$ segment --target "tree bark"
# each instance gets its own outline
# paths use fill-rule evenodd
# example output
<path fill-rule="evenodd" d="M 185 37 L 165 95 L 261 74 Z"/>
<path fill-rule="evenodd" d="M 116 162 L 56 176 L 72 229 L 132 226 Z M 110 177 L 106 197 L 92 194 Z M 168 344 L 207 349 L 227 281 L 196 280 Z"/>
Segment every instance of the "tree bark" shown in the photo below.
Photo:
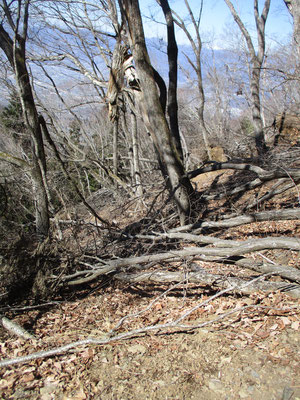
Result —
<path fill-rule="evenodd" d="M 200 132 L 202 133 L 205 149 L 207 154 L 208 160 L 212 160 L 211 149 L 208 137 L 209 135 L 204 119 L 205 97 L 203 86 L 202 72 L 201 57 L 202 45 L 202 41 L 199 30 L 200 25 L 200 21 L 202 12 L 203 0 L 201 2 L 201 8 L 198 22 L 196 21 L 189 4 L 187 0 L 184 0 L 186 6 L 189 14 L 189 18 L 192 23 L 195 32 L 196 38 L 194 39 L 191 34 L 185 22 L 178 14 L 173 11 L 173 13 L 176 17 L 175 22 L 184 32 L 188 39 L 193 50 L 195 57 L 195 63 L 186 55 L 186 57 L 190 65 L 196 74 L 197 78 L 197 84 L 199 99 L 199 104 L 197 110 L 199 121 Z"/>
<path fill-rule="evenodd" d="M 259 239 L 249 240 L 245 242 L 237 242 L 234 246 L 231 240 L 227 248 L 223 242 L 221 247 L 189 247 L 179 250 L 171 250 L 167 252 L 127 258 L 112 260 L 108 260 L 104 265 L 102 261 L 98 266 L 93 264 L 93 267 L 83 271 L 79 271 L 71 275 L 62 277 L 62 281 L 71 286 L 78 285 L 93 281 L 102 276 L 113 273 L 118 273 L 126 267 L 131 269 L 139 266 L 139 269 L 144 269 L 139 264 L 146 264 L 146 269 L 149 263 L 159 263 L 163 261 L 173 262 L 189 258 L 195 258 L 202 261 L 226 262 L 234 263 L 234 259 L 242 258 L 245 254 L 249 254 L 253 252 L 265 250 L 282 249 L 300 251 L 300 244 L 297 239 L 282 237 L 271 237 Z"/>
<path fill-rule="evenodd" d="M 279 290 L 280 291 L 284 291 L 291 296 L 296 298 L 300 298 L 300 285 L 292 285 L 288 283 L 276 282 L 264 282 L 257 281 L 250 285 L 246 285 L 247 280 L 236 277 L 226 277 L 222 275 L 208 273 L 204 270 L 200 270 L 199 272 L 173 272 L 160 270 L 158 271 L 132 273 L 120 273 L 115 275 L 115 279 L 123 281 L 127 283 L 145 283 L 156 282 L 161 284 L 163 283 L 186 282 L 193 283 L 223 289 L 233 287 L 232 292 L 244 294 L 250 294 L 256 291 L 262 291 L 266 292 Z"/>
<path fill-rule="evenodd" d="M 135 190 L 138 196 L 142 196 L 143 192 L 143 188 L 142 183 L 140 167 L 139 152 L 139 147 L 137 129 L 137 118 L 134 112 L 132 110 L 131 112 L 131 127 L 132 143 L 132 147 L 133 169 L 133 179 L 135 187 Z"/>
<path fill-rule="evenodd" d="M 155 146 L 159 153 L 160 160 L 168 176 L 168 185 L 177 205 L 181 224 L 188 220 L 190 213 L 190 196 L 193 192 L 192 186 L 189 180 L 185 175 L 184 169 L 179 155 L 174 145 L 174 141 L 162 108 L 158 93 L 153 71 L 146 46 L 142 22 L 138 0 L 119 0 L 119 3 L 123 18 L 126 22 L 128 26 L 130 44 L 139 80 L 142 95 L 142 99 L 149 123 L 150 133 Z"/>
<path fill-rule="evenodd" d="M 23 113 L 25 124 L 31 136 L 32 148 L 32 160 L 31 175 L 33 183 L 33 187 L 35 207 L 36 229 L 37 235 L 42 238 L 47 236 L 49 231 L 49 208 L 46 187 L 46 160 L 41 128 L 31 86 L 29 74 L 26 64 L 26 50 L 27 28 L 29 13 L 29 1 L 26 0 L 22 11 L 21 8 L 21 2 L 19 2 L 17 22 L 13 23 L 11 12 L 5 2 L 4 7 L 6 15 L 15 33 L 13 40 L 4 28 L 2 24 L 0 26 L 0 45 L 6 56 L 14 71 Z M 23 32 L 19 33 L 19 25 L 21 13 L 23 13 Z"/>
<path fill-rule="evenodd" d="M 219 170 L 227 169 L 240 170 L 251 171 L 257 174 L 257 175 L 262 181 L 266 181 L 277 178 L 286 178 L 288 177 L 294 179 L 300 179 L 300 173 L 299 169 L 287 169 L 285 170 L 281 168 L 275 169 L 269 171 L 262 168 L 258 166 L 244 163 L 228 162 L 213 162 L 206 166 L 195 170 L 188 173 L 189 178 L 193 178 L 203 173 Z"/>
<path fill-rule="evenodd" d="M 178 109 L 177 92 L 178 70 L 178 48 L 175 36 L 174 22 L 171 9 L 167 0 L 159 0 L 162 9 L 165 16 L 167 27 L 167 34 L 168 40 L 167 51 L 169 66 L 169 75 L 168 98 L 168 104 L 167 108 L 172 136 L 174 144 L 182 162 L 184 158 L 183 153 L 180 136 L 178 120 Z"/>
<path fill-rule="evenodd" d="M 293 18 L 294 29 L 293 30 L 293 39 L 297 54 L 298 58 L 298 64 L 300 61 L 300 5 L 299 0 L 284 0 L 285 3 L 289 11 Z"/>
<path fill-rule="evenodd" d="M 118 118 L 114 118 L 116 119 L 113 122 L 113 173 L 116 175 L 118 175 L 119 165 L 119 156 L 118 147 L 119 149 L 118 142 L 118 128 L 119 122 L 118 124 L 119 119 Z"/>
<path fill-rule="evenodd" d="M 259 156 L 264 154 L 266 150 L 266 146 L 263 129 L 263 122 L 261 113 L 260 90 L 260 80 L 261 70 L 265 55 L 265 26 L 270 7 L 270 0 L 265 0 L 264 7 L 261 15 L 259 15 L 258 6 L 258 0 L 254 0 L 254 13 L 255 17 L 258 46 L 258 50 L 256 52 L 250 35 L 230 0 L 224 0 L 226 3 L 246 42 L 251 60 L 251 65 L 250 88 L 252 100 L 252 115 L 254 130 L 256 149 Z"/>

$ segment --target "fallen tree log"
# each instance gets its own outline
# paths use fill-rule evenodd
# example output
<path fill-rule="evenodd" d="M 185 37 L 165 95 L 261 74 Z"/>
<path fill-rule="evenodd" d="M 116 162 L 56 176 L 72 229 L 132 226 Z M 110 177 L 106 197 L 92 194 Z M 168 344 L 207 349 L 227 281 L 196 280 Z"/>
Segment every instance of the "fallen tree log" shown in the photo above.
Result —
<path fill-rule="evenodd" d="M 277 194 L 284 192 L 290 188 L 299 184 L 300 180 L 300 170 L 295 168 L 293 169 L 278 168 L 271 170 L 266 170 L 258 166 L 246 163 L 222 162 L 209 162 L 209 164 L 195 170 L 187 173 L 187 176 L 191 179 L 205 173 L 221 170 L 226 170 L 228 169 L 240 171 L 248 171 L 256 174 L 256 178 L 236 187 L 221 191 L 215 194 L 207 194 L 203 193 L 201 197 L 202 200 L 209 201 L 221 199 L 227 196 L 233 196 L 261 186 L 266 182 L 274 180 L 280 180 L 288 178 L 289 180 L 293 182 L 291 186 L 287 185 L 284 189 L 272 192 L 271 190 L 265 198 L 269 199 Z M 262 202 L 264 198 L 259 201 Z"/>
<path fill-rule="evenodd" d="M 142 235 L 138 234 L 130 238 L 136 238 L 140 240 L 146 240 L 154 242 L 162 241 L 164 239 L 174 239 L 186 242 L 201 244 L 212 244 L 216 247 L 234 247 L 235 245 L 239 245 L 244 242 L 238 242 L 234 240 L 225 239 L 221 239 L 216 237 L 205 235 L 200 235 L 192 233 L 181 232 L 177 232 L 169 231 L 171 232 L 159 233 L 155 233 L 147 235 Z"/>
<path fill-rule="evenodd" d="M 274 185 L 271 190 L 266 193 L 259 198 L 254 201 L 246 206 L 245 209 L 246 210 L 257 206 L 265 201 L 266 201 L 279 194 L 281 194 L 287 191 L 296 187 L 300 182 L 299 178 L 291 183 L 290 181 L 292 181 L 290 179 L 280 178 L 278 183 Z M 287 182 L 288 181 L 290 182 L 289 183 L 282 187 L 280 187 L 282 184 Z"/>
<path fill-rule="evenodd" d="M 187 233 L 175 233 L 165 233 L 154 235 L 135 235 L 140 239 L 156 241 L 165 238 L 172 239 L 176 239 L 190 242 L 206 244 L 212 244 L 216 247 L 235 247 L 249 243 L 251 244 L 253 240 L 241 242 L 239 241 L 224 239 L 220 239 L 212 236 L 198 235 Z M 288 266 L 269 263 L 264 261 L 256 263 L 251 260 L 244 258 L 233 262 L 236 265 L 242 267 L 261 273 L 269 273 L 271 272 L 291 281 L 296 282 L 300 284 L 300 271 L 294 268 Z M 222 259 L 224 263 L 228 262 L 224 259 Z M 230 263 L 232 264 L 232 260 Z"/>
<path fill-rule="evenodd" d="M 235 265 L 258 272 L 263 274 L 268 273 L 272 273 L 281 277 L 300 284 L 300 270 L 288 266 L 262 262 L 256 262 L 256 263 L 251 260 L 243 258 L 235 262 Z"/>
<path fill-rule="evenodd" d="M 233 189 L 220 192 L 216 194 L 208 195 L 202 194 L 201 198 L 206 201 L 218 200 L 227 197 L 236 195 L 259 187 L 263 185 L 264 181 L 259 178 L 254 180 L 238 186 Z M 297 186 L 300 182 L 300 178 L 295 178 L 292 184 L 288 185 L 281 189 L 270 191 L 264 196 L 260 199 L 258 199 L 257 204 L 270 199 L 276 195 L 284 192 Z M 273 178 L 276 179 L 278 178 Z"/>
<path fill-rule="evenodd" d="M 253 239 L 245 242 L 236 242 L 236 245 L 232 246 L 232 240 L 228 247 L 217 248 L 215 247 L 190 247 L 179 250 L 172 250 L 167 252 L 113 260 L 102 261 L 94 265 L 90 265 L 88 270 L 80 271 L 68 276 L 61 277 L 61 280 L 69 285 L 77 285 L 93 281 L 101 276 L 115 272 L 119 272 L 123 268 L 129 268 L 143 264 L 156 263 L 168 260 L 169 262 L 180 259 L 185 259 L 191 257 L 195 257 L 199 260 L 208 261 L 224 262 L 225 259 L 232 258 L 258 251 L 274 249 L 284 249 L 300 251 L 300 240 L 291 238 L 281 237 Z M 52 277 L 56 279 L 59 277 Z"/>
<path fill-rule="evenodd" d="M 182 271 L 174 272 L 160 270 L 132 273 L 127 273 L 123 272 L 115 275 L 114 278 L 128 283 L 156 282 L 160 283 L 189 282 L 221 289 L 225 289 L 233 286 L 232 292 L 243 294 L 249 294 L 255 291 L 262 291 L 266 292 L 273 291 L 284 291 L 289 295 L 296 298 L 300 298 L 300 285 L 290 284 L 288 283 L 274 282 L 256 281 L 246 286 L 247 280 L 236 277 L 227 277 L 229 276 L 211 274 L 203 270 L 195 272 L 184 272 Z"/>
<path fill-rule="evenodd" d="M 277 168 L 273 170 L 269 171 L 262 168 L 258 166 L 246 163 L 221 162 L 210 162 L 210 164 L 187 173 L 187 176 L 191 179 L 201 174 L 214 171 L 221 170 L 231 169 L 235 170 L 250 171 L 256 173 L 259 178 L 263 181 L 268 181 L 274 179 L 283 178 L 287 178 L 300 179 L 300 173 L 299 169 L 287 169 Z"/>
<path fill-rule="evenodd" d="M 300 219 L 300 208 L 296 208 L 294 209 L 286 209 L 280 210 L 259 212 L 255 212 L 250 214 L 237 216 L 232 218 L 228 218 L 227 219 L 225 215 L 222 220 L 216 221 L 199 221 L 196 223 L 183 226 L 170 230 L 170 232 L 182 232 L 193 231 L 193 233 L 199 233 L 202 229 L 207 228 L 227 228 L 239 226 L 244 224 L 248 224 L 254 222 L 272 221 L 285 220 L 295 220 Z"/>

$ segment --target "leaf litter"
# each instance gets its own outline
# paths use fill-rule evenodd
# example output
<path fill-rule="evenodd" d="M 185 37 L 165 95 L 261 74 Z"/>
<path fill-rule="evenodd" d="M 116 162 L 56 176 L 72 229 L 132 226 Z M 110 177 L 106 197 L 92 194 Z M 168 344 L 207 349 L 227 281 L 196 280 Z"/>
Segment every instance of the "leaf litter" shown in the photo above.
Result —
<path fill-rule="evenodd" d="M 232 295 L 217 298 L 188 316 L 188 323 L 194 325 L 214 318 L 234 309 L 239 311 L 215 324 L 191 333 L 180 333 L 167 335 L 151 334 L 126 341 L 114 342 L 108 345 L 77 348 L 70 353 L 47 359 L 41 359 L 24 364 L 1 369 L 0 392 L 1 399 L 118 399 L 197 399 L 231 398 L 268 399 L 279 398 L 285 387 L 292 387 L 294 399 L 300 398 L 299 383 L 299 311 L 297 301 L 281 293 L 255 293 L 246 298 Z M 202 294 L 195 295 L 198 289 L 190 286 L 191 292 L 185 287 L 160 297 L 162 286 L 150 286 L 146 297 L 147 287 L 125 287 L 117 286 L 101 289 L 83 299 L 65 303 L 44 313 L 33 326 L 36 341 L 8 337 L 1 343 L 0 350 L 1 358 L 14 357 L 58 346 L 88 337 L 99 337 L 115 327 L 123 316 L 136 315 L 126 319 L 117 331 L 124 332 L 141 327 L 177 320 L 183 313 L 210 297 Z M 18 318 L 23 325 L 35 319 L 36 311 L 31 311 Z M 149 295 L 159 299 L 148 309 Z M 142 289 L 146 293 L 144 297 L 139 294 Z"/>
<path fill-rule="evenodd" d="M 0 369 L 0 400 L 28 399 L 37 400 L 134 399 L 208 399 L 244 399 L 255 400 L 300 399 L 300 326 L 299 301 L 281 293 L 266 293 L 258 292 L 245 296 L 228 293 L 198 307 L 199 303 L 208 300 L 214 294 L 207 288 L 185 282 L 174 286 L 149 284 L 139 284 L 126 285 L 114 282 L 111 286 L 99 288 L 93 283 L 72 301 L 63 302 L 43 312 L 32 310 L 17 316 L 14 320 L 22 326 L 29 326 L 36 339 L 28 340 L 11 336 L 6 332 L 0 330 L 0 359 L 11 358 L 53 348 L 90 337 L 99 338 L 111 331 L 121 333 L 144 327 L 175 321 L 190 310 L 195 309 L 183 322 L 192 326 L 221 317 L 217 322 L 192 331 L 151 333 L 122 341 L 116 341 L 100 346 L 91 345 L 76 348 L 67 353 Z M 291 230 L 298 236 L 300 222 L 294 221 L 252 223 L 246 226 L 227 229 L 223 238 L 244 239 L 272 232 L 275 236 Z M 260 259 L 271 256 L 284 261 L 290 266 L 299 267 L 299 255 L 295 252 L 282 251 L 271 253 L 266 251 L 256 257 Z M 198 262 L 199 266 L 212 273 L 220 273 L 230 276 L 232 267 L 210 263 Z M 240 276 L 252 276 L 252 271 L 239 271 Z"/>

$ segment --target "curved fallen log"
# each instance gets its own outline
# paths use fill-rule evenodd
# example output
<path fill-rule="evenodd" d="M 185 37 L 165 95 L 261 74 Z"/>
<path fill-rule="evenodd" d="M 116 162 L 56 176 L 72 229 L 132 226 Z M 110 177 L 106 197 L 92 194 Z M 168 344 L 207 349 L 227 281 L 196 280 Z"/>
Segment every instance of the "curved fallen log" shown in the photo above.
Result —
<path fill-rule="evenodd" d="M 299 169 L 286 169 L 279 168 L 269 171 L 262 168 L 258 166 L 246 163 L 222 162 L 211 162 L 210 164 L 192 171 L 188 172 L 187 175 L 190 179 L 194 178 L 201 174 L 214 171 L 221 170 L 231 169 L 236 170 L 250 171 L 256 173 L 259 178 L 263 181 L 266 181 L 274 179 L 283 178 L 287 178 L 300 179 L 300 173 Z"/>
<path fill-rule="evenodd" d="M 228 190 L 214 194 L 208 195 L 202 194 L 201 199 L 205 200 L 203 201 L 208 201 L 219 200 L 225 197 L 233 196 L 259 187 L 263 185 L 264 182 L 259 178 L 256 178 L 255 180 L 246 183 L 236 187 L 234 189 Z"/>
<path fill-rule="evenodd" d="M 216 194 L 208 195 L 202 194 L 201 198 L 206 201 L 218 200 L 227 197 L 236 195 L 259 187 L 263 185 L 264 181 L 259 178 L 238 186 L 233 189 L 222 192 Z M 248 208 L 250 208 L 265 201 L 270 199 L 276 195 L 283 193 L 288 190 L 293 188 L 299 184 L 300 179 L 296 177 L 292 184 L 287 185 L 283 188 L 276 190 L 272 190 L 267 193 L 253 203 L 254 204 Z M 270 181 L 276 179 L 276 178 L 270 179 Z M 285 180 L 287 179 L 281 178 Z"/>
<path fill-rule="evenodd" d="M 272 197 L 289 189 L 300 183 L 300 173 L 299 169 L 290 169 L 278 168 L 271 170 L 266 170 L 258 166 L 246 163 L 222 162 L 210 162 L 210 164 L 187 173 L 188 178 L 191 179 L 205 173 L 221 170 L 228 170 L 228 169 L 240 171 L 249 171 L 256 174 L 256 178 L 234 188 L 215 194 L 202 194 L 202 200 L 209 201 L 221 199 L 227 196 L 233 196 L 261 186 L 266 182 L 276 180 L 290 179 L 293 183 L 280 190 L 269 191 L 267 195 L 262 197 L 259 201 L 260 203 L 265 200 L 272 198 Z"/>

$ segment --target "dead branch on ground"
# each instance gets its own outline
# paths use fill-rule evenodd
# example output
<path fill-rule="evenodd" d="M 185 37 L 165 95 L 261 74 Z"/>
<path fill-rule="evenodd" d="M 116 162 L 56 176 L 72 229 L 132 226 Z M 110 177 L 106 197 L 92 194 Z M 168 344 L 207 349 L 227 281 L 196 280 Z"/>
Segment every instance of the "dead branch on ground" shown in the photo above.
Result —
<path fill-rule="evenodd" d="M 183 226 L 173 229 L 169 232 L 175 232 L 194 231 L 194 233 L 200 233 L 202 229 L 209 228 L 228 228 L 235 227 L 254 222 L 274 221 L 285 220 L 293 220 L 300 219 L 300 209 L 287 209 L 267 211 L 260 212 L 256 212 L 246 215 L 242 215 L 230 218 L 224 215 L 222 219 L 218 221 L 198 221 L 197 223 Z"/>
<path fill-rule="evenodd" d="M 278 194 L 288 190 L 294 186 L 297 186 L 300 182 L 300 173 L 299 168 L 290 168 L 276 167 L 270 170 L 263 169 L 263 168 L 249 163 L 227 162 L 209 162 L 209 165 L 206 165 L 193 171 L 188 172 L 187 176 L 191 179 L 208 172 L 223 170 L 232 170 L 250 172 L 254 175 L 254 179 L 249 178 L 247 182 L 232 188 L 232 187 L 222 191 L 222 190 L 215 194 L 202 194 L 201 198 L 206 201 L 210 201 L 224 198 L 225 197 L 237 195 L 262 186 L 264 183 L 272 181 L 278 181 L 278 180 L 282 183 L 283 179 L 289 179 L 293 184 L 287 185 L 283 188 L 275 190 L 271 190 L 265 195 L 261 199 L 257 199 L 257 204 L 273 197 Z"/>
<path fill-rule="evenodd" d="M 19 337 L 21 337 L 27 339 L 35 339 L 35 337 L 18 324 L 4 316 L 0 316 L 0 322 L 4 329 L 8 330 L 11 333 Z"/>
<path fill-rule="evenodd" d="M 196 305 L 189 310 L 184 312 L 180 317 L 173 321 L 163 324 L 152 325 L 136 329 L 126 332 L 118 334 L 114 334 L 114 331 L 122 325 L 121 323 L 117 324 L 115 328 L 102 337 L 98 338 L 89 338 L 77 341 L 49 350 L 41 351 L 24 356 L 17 357 L 0 361 L 0 368 L 28 362 L 40 359 L 68 353 L 70 350 L 84 346 L 91 345 L 96 345 L 101 346 L 116 342 L 146 335 L 150 333 L 157 335 L 168 333 L 190 332 L 200 328 L 215 324 L 220 322 L 232 315 L 236 313 L 241 313 L 250 309 L 264 309 L 286 311 L 285 309 L 280 309 L 273 307 L 269 307 L 258 305 L 251 305 L 235 308 L 227 312 L 222 314 L 211 320 L 196 324 L 183 324 L 182 321 L 184 320 L 199 308 L 207 304 L 216 298 L 221 296 L 235 289 L 235 286 L 230 286 Z M 251 281 L 244 283 L 242 289 L 247 287 L 260 280 L 264 276 L 260 276 L 251 280 Z M 155 302 L 153 300 L 151 304 L 152 306 Z M 124 317 L 123 317 L 120 321 L 124 320 Z"/>
<path fill-rule="evenodd" d="M 201 284 L 215 286 L 219 288 L 227 287 L 233 283 L 235 288 L 244 286 L 245 281 L 238 278 L 225 277 L 221 275 L 209 274 L 203 270 L 195 273 L 188 273 L 180 271 L 172 272 L 157 270 L 146 271 L 151 263 L 152 267 L 162 262 L 169 263 L 197 260 L 232 264 L 258 272 L 265 272 L 278 275 L 293 282 L 300 283 L 300 271 L 287 266 L 280 266 L 263 263 L 256 263 L 245 258 L 245 255 L 264 250 L 283 249 L 294 251 L 300 251 L 300 240 L 286 237 L 271 237 L 242 241 L 226 240 L 213 237 L 192 234 L 171 232 L 157 235 L 139 235 L 139 239 L 155 240 L 165 238 L 179 239 L 202 244 L 212 244 L 214 247 L 188 247 L 181 249 L 176 249 L 160 253 L 110 260 L 99 259 L 95 264 L 81 262 L 88 268 L 69 275 L 65 275 L 61 279 L 63 285 L 74 286 L 93 281 L 111 273 L 115 279 L 132 282 L 153 280 L 157 282 L 178 282 L 184 279 Z M 247 286 L 248 291 L 263 290 L 283 290 L 296 297 L 300 297 L 300 286 L 273 282 L 261 282 L 259 286 Z M 132 270 L 139 270 L 133 274 Z M 52 279 L 57 279 L 53 275 Z"/>

